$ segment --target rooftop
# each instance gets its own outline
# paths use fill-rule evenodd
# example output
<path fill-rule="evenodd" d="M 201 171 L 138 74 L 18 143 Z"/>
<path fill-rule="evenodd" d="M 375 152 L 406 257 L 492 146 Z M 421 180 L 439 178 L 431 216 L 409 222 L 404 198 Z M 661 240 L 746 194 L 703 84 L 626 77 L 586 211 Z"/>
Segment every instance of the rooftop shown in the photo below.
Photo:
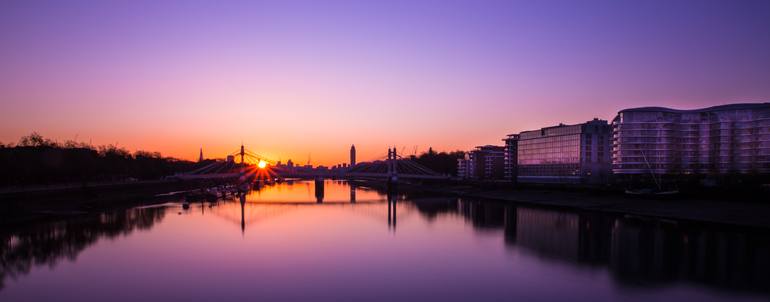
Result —
<path fill-rule="evenodd" d="M 537 131 L 541 132 L 550 129 L 565 127 L 572 127 L 585 125 L 585 124 L 597 122 L 602 123 L 607 123 L 607 121 L 602 119 L 597 118 L 593 118 L 593 119 L 583 123 L 575 124 L 569 124 L 559 123 L 558 125 L 545 127 L 539 129 L 529 130 L 522 131 L 518 133 L 508 134 L 507 136 L 510 138 L 515 138 L 515 136 L 520 136 L 521 134 L 534 132 Z"/>
<path fill-rule="evenodd" d="M 674 109 L 663 107 L 643 107 L 623 109 L 618 113 L 627 112 L 666 112 L 679 113 L 702 112 L 719 111 L 734 110 L 757 109 L 765 108 L 766 109 L 770 109 L 770 103 L 737 103 L 733 104 L 729 104 L 709 107 L 703 108 L 686 110 L 678 109 Z"/>

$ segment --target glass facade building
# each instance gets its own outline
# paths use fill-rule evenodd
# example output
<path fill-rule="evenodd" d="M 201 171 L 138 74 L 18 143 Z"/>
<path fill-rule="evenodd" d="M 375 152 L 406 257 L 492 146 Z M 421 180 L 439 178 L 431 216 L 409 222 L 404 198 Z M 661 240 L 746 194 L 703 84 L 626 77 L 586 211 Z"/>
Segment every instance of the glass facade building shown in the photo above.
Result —
<path fill-rule="evenodd" d="M 530 131 L 519 132 L 517 144 L 518 182 L 543 183 L 600 183 L 606 181 L 610 173 L 610 141 L 611 129 L 606 120 L 595 119 L 586 123 L 574 125 L 561 125 Z"/>
<path fill-rule="evenodd" d="M 627 109 L 620 111 L 612 122 L 612 172 L 619 175 L 648 174 L 770 174 L 770 102 L 758 104 L 735 104 L 692 110 L 679 110 L 657 107 L 650 107 Z"/>

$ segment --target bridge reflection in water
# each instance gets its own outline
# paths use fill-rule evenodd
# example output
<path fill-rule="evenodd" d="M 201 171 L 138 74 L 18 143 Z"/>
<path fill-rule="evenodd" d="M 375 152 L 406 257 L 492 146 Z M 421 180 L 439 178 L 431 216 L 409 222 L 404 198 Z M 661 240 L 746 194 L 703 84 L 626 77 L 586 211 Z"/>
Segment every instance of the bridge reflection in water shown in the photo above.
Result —
<path fill-rule="evenodd" d="M 298 223 L 306 227 L 314 227 L 314 223 L 336 223 L 328 220 L 310 220 L 314 217 L 329 217 L 331 211 L 349 220 L 362 219 L 381 226 L 394 236 L 397 224 L 401 235 L 424 231 L 424 226 L 439 221 L 463 220 L 476 234 L 497 236 L 510 253 L 533 256 L 541 261 L 565 264 L 575 270 L 607 270 L 616 284 L 637 289 L 658 288 L 665 285 L 694 284 L 726 292 L 770 296 L 770 260 L 770 235 L 767 231 L 702 224 L 627 217 L 588 212 L 572 212 L 469 199 L 415 195 L 350 186 L 345 182 L 326 180 L 323 184 L 321 204 L 313 181 L 290 182 L 266 187 L 231 200 L 196 204 L 186 211 L 178 204 L 133 209 L 109 214 L 90 215 L 27 226 L 3 227 L 0 233 L 0 298 L 3 293 L 3 282 L 23 279 L 38 266 L 56 267 L 63 259 L 76 259 L 81 252 L 106 239 L 117 240 L 138 230 L 148 230 L 171 219 L 166 213 L 174 213 L 171 224 L 198 217 L 210 217 L 243 233 L 244 241 L 250 236 L 266 236 L 263 232 Z M 378 238 L 372 229 L 366 229 L 368 238 Z"/>
<path fill-rule="evenodd" d="M 382 221 L 387 223 L 389 229 L 395 230 L 398 215 L 397 210 L 397 203 L 399 198 L 403 199 L 406 195 L 399 195 L 396 189 L 387 190 L 383 193 L 343 181 L 329 180 L 321 180 L 305 181 L 292 181 L 285 184 L 274 184 L 250 191 L 246 194 L 241 194 L 234 196 L 229 200 L 224 200 L 213 203 L 200 203 L 201 213 L 206 213 L 204 208 L 209 208 L 208 213 L 240 226 L 242 233 L 249 227 L 293 211 L 301 211 L 303 207 L 314 206 L 332 206 L 349 205 L 348 211 Z M 331 187 L 329 198 L 324 203 L 326 188 Z M 407 210 L 401 216 L 410 216 L 413 211 Z M 281 186 L 280 194 L 276 194 L 275 186 Z M 387 203 L 387 213 L 383 209 L 383 203 Z M 348 196 L 340 195 L 343 191 L 348 191 Z M 238 208 L 232 207 L 237 199 Z M 308 195 L 312 190 L 313 196 Z M 361 199 L 356 198 L 360 195 Z"/>

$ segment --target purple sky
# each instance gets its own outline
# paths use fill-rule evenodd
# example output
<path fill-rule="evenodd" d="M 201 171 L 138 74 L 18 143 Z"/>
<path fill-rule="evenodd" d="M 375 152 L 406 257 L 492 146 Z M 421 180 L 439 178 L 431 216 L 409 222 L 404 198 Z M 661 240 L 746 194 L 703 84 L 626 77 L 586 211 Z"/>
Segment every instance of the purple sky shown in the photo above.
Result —
<path fill-rule="evenodd" d="M 497 1 L 242 1 L 0 1 L 0 142 L 12 142 L 32 131 L 61 140 L 76 138 L 98 144 L 117 143 L 132 150 L 144 149 L 184 158 L 196 158 L 199 146 L 211 157 L 227 155 L 243 141 L 251 149 L 276 159 L 306 161 L 310 152 L 314 163 L 331 164 L 345 161 L 350 143 L 356 143 L 361 161 L 378 157 L 392 144 L 408 149 L 467 149 L 479 144 L 497 143 L 506 134 L 560 123 L 577 123 L 596 117 L 610 120 L 620 108 L 655 105 L 686 109 L 727 103 L 770 101 L 770 1 Z"/>

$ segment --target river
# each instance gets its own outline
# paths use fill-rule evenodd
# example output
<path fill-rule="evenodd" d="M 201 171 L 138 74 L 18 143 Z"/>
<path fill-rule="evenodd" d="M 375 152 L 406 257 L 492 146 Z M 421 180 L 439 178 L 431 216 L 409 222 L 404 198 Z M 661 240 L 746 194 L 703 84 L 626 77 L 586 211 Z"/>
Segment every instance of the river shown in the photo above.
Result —
<path fill-rule="evenodd" d="M 0 230 L 0 301 L 449 301 L 767 301 L 770 297 L 770 233 L 766 230 L 526 206 L 509 203 L 415 193 L 383 192 L 339 181 L 326 180 L 321 191 L 313 181 L 292 181 L 263 187 L 244 196 L 213 202 L 193 203 L 173 202 L 99 214 L 80 215 Z"/>

